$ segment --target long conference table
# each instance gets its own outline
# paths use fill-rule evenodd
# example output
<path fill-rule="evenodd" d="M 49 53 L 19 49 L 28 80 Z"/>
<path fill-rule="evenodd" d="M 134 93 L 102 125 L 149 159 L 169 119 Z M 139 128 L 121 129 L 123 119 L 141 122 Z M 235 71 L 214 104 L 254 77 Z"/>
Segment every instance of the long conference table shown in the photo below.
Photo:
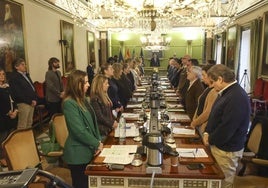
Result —
<path fill-rule="evenodd" d="M 211 154 L 208 147 L 204 146 L 197 132 L 195 130 L 194 134 L 174 133 L 174 130 L 172 136 L 175 140 L 174 146 L 178 152 L 178 149 L 200 150 L 205 151 L 206 156 L 197 157 L 195 156 L 184 156 L 183 153 L 179 153 L 177 166 L 172 166 L 171 163 L 172 156 L 165 154 L 163 156 L 163 163 L 160 167 L 162 172 L 153 174 L 148 172 L 148 167 L 146 155 L 141 155 L 142 165 L 138 166 L 134 166 L 130 164 L 125 164 L 122 170 L 112 170 L 104 163 L 106 158 L 101 155 L 97 156 L 88 166 L 84 173 L 88 176 L 88 187 L 109 188 L 143 188 L 147 187 L 162 188 L 221 188 L 221 180 L 224 179 L 224 175 L 220 168 Z M 160 83 L 163 87 L 162 93 L 163 99 L 162 103 L 166 103 L 161 105 L 166 107 L 161 110 L 168 114 L 169 118 L 169 122 L 173 124 L 173 129 L 182 130 L 190 123 L 190 119 L 188 118 L 179 102 L 179 99 L 174 90 L 164 86 L 169 85 L 167 80 L 164 78 Z M 134 94 L 132 100 L 128 105 L 125 114 L 126 121 L 134 125 L 139 119 L 135 114 L 142 112 L 141 107 L 145 107 L 145 111 L 148 116 L 150 116 L 150 109 L 144 105 L 144 99 L 148 93 L 148 86 L 145 81 L 142 86 L 140 86 Z M 105 140 L 104 148 L 110 148 L 113 146 L 124 145 L 128 147 L 135 145 L 141 146 L 141 142 L 134 141 L 133 136 L 128 136 L 124 142 L 120 142 L 114 131 L 112 131 Z M 189 164 L 196 164 L 195 163 L 201 164 L 205 167 L 203 168 L 195 170 L 187 168 Z M 119 161 L 122 156 L 118 156 Z"/>

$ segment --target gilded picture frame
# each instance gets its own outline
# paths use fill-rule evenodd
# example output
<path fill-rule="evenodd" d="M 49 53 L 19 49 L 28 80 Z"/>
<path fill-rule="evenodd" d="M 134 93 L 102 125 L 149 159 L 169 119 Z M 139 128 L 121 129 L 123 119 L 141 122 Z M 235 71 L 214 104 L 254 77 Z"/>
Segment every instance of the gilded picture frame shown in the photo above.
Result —
<path fill-rule="evenodd" d="M 233 26 L 228 28 L 227 33 L 227 38 L 226 40 L 227 44 L 226 57 L 226 66 L 233 70 L 235 69 L 236 57 L 236 51 L 237 35 L 237 26 L 235 25 Z"/>
<path fill-rule="evenodd" d="M 263 16 L 263 29 L 262 46 L 261 63 L 261 68 L 260 72 L 262 77 L 264 77 L 268 78 L 268 40 L 267 42 L 268 38 L 268 12 L 265 12 Z"/>
<path fill-rule="evenodd" d="M 15 59 L 19 58 L 23 58 L 26 62 L 25 41 L 24 33 L 23 14 L 24 16 L 23 9 L 23 5 L 13 1 L 9 0 L 1 0 L 0 3 L 0 67 L 2 67 L 7 73 L 8 74 L 13 71 L 13 68 L 12 63 Z"/>
<path fill-rule="evenodd" d="M 65 75 L 67 75 L 72 71 L 76 69 L 75 59 L 74 50 L 74 25 L 63 20 L 60 21 L 61 36 L 60 43 L 61 43 L 62 55 L 63 73 Z"/>
<path fill-rule="evenodd" d="M 88 64 L 90 64 L 94 65 L 96 63 L 95 50 L 95 36 L 93 32 L 89 31 L 87 31 L 87 44 Z"/>

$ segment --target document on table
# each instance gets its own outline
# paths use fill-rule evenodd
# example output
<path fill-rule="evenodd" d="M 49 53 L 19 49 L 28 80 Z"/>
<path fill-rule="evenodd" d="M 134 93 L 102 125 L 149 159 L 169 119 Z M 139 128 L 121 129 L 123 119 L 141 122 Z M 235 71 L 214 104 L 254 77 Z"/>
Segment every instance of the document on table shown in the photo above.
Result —
<path fill-rule="evenodd" d="M 183 105 L 181 104 L 177 104 L 167 103 L 167 108 L 183 108 Z"/>
<path fill-rule="evenodd" d="M 126 123 L 126 137 L 135 137 L 139 135 L 139 130 L 135 125 L 134 123 Z M 118 137 L 119 137 L 119 129 L 115 129 L 115 135 L 113 136 Z"/>
<path fill-rule="evenodd" d="M 129 164 L 132 162 L 134 155 L 130 154 L 131 153 L 136 153 L 137 149 L 137 145 L 112 145 L 111 148 L 104 148 L 100 154 L 101 157 L 105 157 L 104 161 L 103 161 L 104 163 L 119 164 Z"/>
<path fill-rule="evenodd" d="M 208 157 L 207 153 L 206 152 L 203 148 L 176 148 L 176 150 L 179 154 L 179 157 L 194 158 L 204 158 Z"/>
<path fill-rule="evenodd" d="M 173 127 L 173 133 L 176 134 L 192 135 L 195 135 L 195 129 L 189 129 L 181 127 Z"/>

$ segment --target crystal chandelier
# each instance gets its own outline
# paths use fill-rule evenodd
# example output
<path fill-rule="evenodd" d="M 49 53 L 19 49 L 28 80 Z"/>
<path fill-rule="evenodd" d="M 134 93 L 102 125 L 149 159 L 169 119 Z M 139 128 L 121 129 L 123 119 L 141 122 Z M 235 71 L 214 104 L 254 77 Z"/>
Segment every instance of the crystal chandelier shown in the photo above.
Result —
<path fill-rule="evenodd" d="M 56 0 L 56 4 L 71 13 L 75 22 L 85 25 L 91 24 L 100 30 L 112 28 L 126 28 L 131 29 L 136 32 L 141 32 L 145 33 L 152 30 L 151 25 L 152 27 L 151 21 L 155 22 L 155 31 L 162 33 L 167 33 L 171 27 L 182 26 L 193 26 L 210 27 L 214 27 L 219 23 L 215 23 L 215 18 L 222 18 L 216 22 L 223 22 L 227 25 L 235 18 L 237 13 L 239 0 Z"/>
<path fill-rule="evenodd" d="M 155 52 L 164 50 L 168 50 L 170 45 L 171 39 L 171 37 L 167 37 L 166 35 L 155 34 L 155 33 L 153 34 L 149 34 L 145 35 L 140 38 L 142 45 L 143 49 L 145 50 L 149 50 Z"/>

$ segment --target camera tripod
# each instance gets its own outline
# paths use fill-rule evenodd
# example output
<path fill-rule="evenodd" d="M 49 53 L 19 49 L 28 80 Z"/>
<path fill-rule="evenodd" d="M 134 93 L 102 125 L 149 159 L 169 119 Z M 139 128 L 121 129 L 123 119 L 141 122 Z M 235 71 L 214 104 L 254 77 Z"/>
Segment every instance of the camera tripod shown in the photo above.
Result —
<path fill-rule="evenodd" d="M 249 78 L 247 72 L 247 68 L 246 70 L 245 68 L 244 73 L 239 83 L 241 86 L 242 81 L 243 83 L 243 87 L 245 91 L 247 85 L 245 84 L 249 84 Z"/>

